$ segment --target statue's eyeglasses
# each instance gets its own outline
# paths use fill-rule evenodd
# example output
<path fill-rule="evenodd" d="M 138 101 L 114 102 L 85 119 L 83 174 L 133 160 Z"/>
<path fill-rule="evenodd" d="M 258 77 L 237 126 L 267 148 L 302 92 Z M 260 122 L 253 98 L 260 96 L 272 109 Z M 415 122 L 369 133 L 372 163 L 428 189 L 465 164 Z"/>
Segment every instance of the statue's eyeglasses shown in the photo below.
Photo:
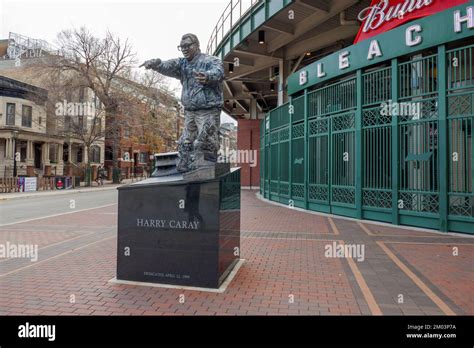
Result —
<path fill-rule="evenodd" d="M 190 43 L 192 44 L 182 45 L 178 45 L 177 47 L 178 51 L 181 51 L 189 49 L 193 44 L 194 46 L 194 43 Z"/>

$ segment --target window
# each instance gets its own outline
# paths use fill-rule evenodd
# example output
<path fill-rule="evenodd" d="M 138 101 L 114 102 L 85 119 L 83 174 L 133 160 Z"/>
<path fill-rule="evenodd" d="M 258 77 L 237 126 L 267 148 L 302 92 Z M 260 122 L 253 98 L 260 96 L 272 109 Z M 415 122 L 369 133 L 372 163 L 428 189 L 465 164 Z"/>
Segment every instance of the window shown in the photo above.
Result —
<path fill-rule="evenodd" d="M 84 129 L 84 116 L 78 116 L 78 122 L 77 127 L 79 131 L 85 130 Z"/>
<path fill-rule="evenodd" d="M 139 156 L 139 163 L 147 163 L 148 155 L 148 153 L 140 153 Z"/>
<path fill-rule="evenodd" d="M 113 160 L 113 150 L 111 146 L 106 146 L 105 151 L 105 160 Z"/>
<path fill-rule="evenodd" d="M 76 161 L 78 163 L 82 163 L 83 159 L 83 149 L 81 146 L 79 149 L 78 147 Z"/>
<path fill-rule="evenodd" d="M 67 115 L 68 116 L 64 116 L 64 128 L 63 130 L 67 132 L 71 130 L 71 116 Z"/>
<path fill-rule="evenodd" d="M 25 127 L 32 127 L 32 107 L 30 106 L 23 105 L 22 108 L 22 126 Z"/>
<path fill-rule="evenodd" d="M 19 145 L 20 147 L 19 151 L 20 153 L 20 160 L 21 162 L 25 162 L 26 161 L 27 151 L 27 142 L 23 141 L 20 141 Z"/>
<path fill-rule="evenodd" d="M 102 109 L 102 105 L 100 100 L 94 92 L 94 104 L 96 111 L 100 110 Z"/>
<path fill-rule="evenodd" d="M 68 162 L 69 160 L 69 146 L 66 142 L 63 146 L 63 160 L 64 162 Z"/>
<path fill-rule="evenodd" d="M 99 134 L 101 133 L 102 123 L 102 119 L 98 117 L 96 117 L 95 119 L 94 117 L 95 127 L 95 134 Z"/>
<path fill-rule="evenodd" d="M 91 162 L 98 163 L 100 163 L 100 147 L 96 145 L 92 145 L 94 146 L 91 146 Z"/>
<path fill-rule="evenodd" d="M 10 125 L 14 126 L 15 124 L 15 104 L 13 103 L 7 103 L 6 106 L 6 125 Z"/>
<path fill-rule="evenodd" d="M 123 132 L 124 137 L 130 137 L 130 130 L 129 128 L 125 128 L 124 127 Z"/>
<path fill-rule="evenodd" d="M 80 87 L 79 90 L 79 102 L 82 102 L 80 103 L 84 102 L 85 91 L 85 87 Z"/>

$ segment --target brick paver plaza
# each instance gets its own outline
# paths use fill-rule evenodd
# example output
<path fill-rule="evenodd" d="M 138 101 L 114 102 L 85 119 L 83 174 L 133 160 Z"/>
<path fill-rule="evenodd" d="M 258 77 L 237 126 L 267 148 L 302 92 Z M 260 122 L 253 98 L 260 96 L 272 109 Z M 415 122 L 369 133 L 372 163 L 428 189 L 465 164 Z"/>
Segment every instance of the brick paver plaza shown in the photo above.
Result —
<path fill-rule="evenodd" d="M 259 200 L 255 191 L 242 191 L 241 232 L 241 257 L 246 260 L 224 293 L 116 284 L 109 282 L 116 274 L 116 238 L 117 204 L 109 206 L 0 227 L 0 243 L 37 243 L 39 248 L 38 262 L 32 262 L 28 259 L 0 259 L 0 315 L 262 315 L 369 315 L 373 314 L 424 315 L 474 314 L 473 288 L 474 272 L 474 237 L 414 230 L 308 213 Z M 325 257 L 326 246 L 334 243 L 364 245 L 364 258 L 360 261 L 356 258 Z M 184 303 L 180 303 L 180 295 L 184 295 Z"/>

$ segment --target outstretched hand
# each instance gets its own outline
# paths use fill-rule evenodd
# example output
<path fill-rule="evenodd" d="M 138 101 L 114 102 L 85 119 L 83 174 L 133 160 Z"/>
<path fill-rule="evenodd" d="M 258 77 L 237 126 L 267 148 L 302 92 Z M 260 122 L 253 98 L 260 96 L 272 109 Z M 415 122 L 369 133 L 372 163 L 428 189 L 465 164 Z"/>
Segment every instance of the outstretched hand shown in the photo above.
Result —
<path fill-rule="evenodd" d="M 140 67 L 145 67 L 147 70 L 152 68 L 155 67 L 159 66 L 161 63 L 161 59 L 157 58 L 158 59 L 153 59 L 145 61 L 144 63 L 139 66 Z"/>

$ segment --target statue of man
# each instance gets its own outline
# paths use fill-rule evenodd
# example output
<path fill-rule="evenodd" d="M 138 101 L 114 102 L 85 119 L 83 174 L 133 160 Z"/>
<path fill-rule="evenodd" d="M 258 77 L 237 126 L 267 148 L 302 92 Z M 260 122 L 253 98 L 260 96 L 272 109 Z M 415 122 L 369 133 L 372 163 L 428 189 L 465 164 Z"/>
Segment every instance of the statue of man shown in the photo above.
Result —
<path fill-rule="evenodd" d="M 201 53 L 198 38 L 193 34 L 184 34 L 177 49 L 182 52 L 184 58 L 178 58 L 165 61 L 158 59 L 149 60 L 142 64 L 145 68 L 154 70 L 164 75 L 180 79 L 182 86 L 181 102 L 184 107 L 185 121 L 185 129 L 178 142 L 179 159 L 177 165 L 178 172 L 184 172 L 202 167 L 211 166 L 217 162 L 219 147 L 219 138 L 220 116 L 223 104 L 223 95 L 222 86 L 224 78 L 224 70 L 222 61 L 216 57 Z"/>

